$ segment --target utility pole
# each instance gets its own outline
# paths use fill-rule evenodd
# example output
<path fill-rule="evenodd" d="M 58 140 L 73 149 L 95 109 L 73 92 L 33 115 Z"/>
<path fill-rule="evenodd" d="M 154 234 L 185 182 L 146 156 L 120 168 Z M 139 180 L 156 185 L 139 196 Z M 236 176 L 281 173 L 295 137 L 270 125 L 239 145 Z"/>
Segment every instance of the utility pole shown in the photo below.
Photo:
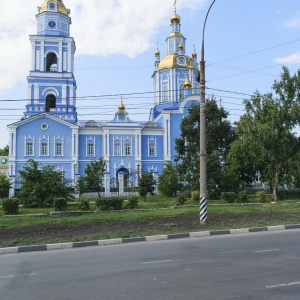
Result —
<path fill-rule="evenodd" d="M 212 7 L 216 0 L 213 0 L 207 12 L 203 27 L 202 40 L 201 58 L 200 65 L 200 124 L 199 122 L 200 130 L 200 188 L 200 222 L 203 224 L 207 223 L 207 193 L 206 188 L 207 190 L 206 183 L 206 122 L 205 99 L 205 71 L 204 48 L 204 36 L 206 23 L 208 15 Z"/>

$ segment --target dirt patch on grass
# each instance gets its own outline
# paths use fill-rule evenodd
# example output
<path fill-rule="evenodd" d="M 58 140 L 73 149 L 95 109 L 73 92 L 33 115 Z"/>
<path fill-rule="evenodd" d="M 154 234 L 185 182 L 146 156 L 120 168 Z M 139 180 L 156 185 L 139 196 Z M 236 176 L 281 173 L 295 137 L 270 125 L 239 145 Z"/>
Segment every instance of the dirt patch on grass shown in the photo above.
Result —
<path fill-rule="evenodd" d="M 185 214 L 174 217 L 149 219 L 150 220 L 139 220 L 127 222 L 125 221 L 97 221 L 87 222 L 83 224 L 51 224 L 21 228 L 11 229 L 0 229 L 0 247 L 8 247 L 13 246 L 45 244 L 52 243 L 78 241 L 97 239 L 134 237 L 139 236 L 176 233 L 182 233 L 196 231 L 228 229 L 247 227 L 289 224 L 299 223 L 300 218 L 296 215 L 291 213 L 257 212 L 249 213 L 231 213 L 211 214 L 208 223 L 204 225 L 200 224 L 198 213 Z"/>

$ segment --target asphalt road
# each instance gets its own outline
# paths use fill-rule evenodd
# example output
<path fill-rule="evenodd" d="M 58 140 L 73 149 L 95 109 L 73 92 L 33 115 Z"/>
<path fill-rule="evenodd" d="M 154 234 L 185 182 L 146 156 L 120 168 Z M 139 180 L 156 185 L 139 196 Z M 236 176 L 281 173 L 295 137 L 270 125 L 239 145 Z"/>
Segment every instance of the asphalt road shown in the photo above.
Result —
<path fill-rule="evenodd" d="M 239 299 L 243 300 L 252 299 L 260 300 L 267 299 L 278 300 L 300 299 L 300 230 L 283 230 L 285 231 L 267 232 L 171 240 L 156 242 L 144 242 L 111 246 L 96 247 L 51 251 L 0 255 L 0 300 L 20 299 L 24 300 L 101 299 L 117 300 L 122 299 L 138 300 L 156 299 L 205 299 Z"/>

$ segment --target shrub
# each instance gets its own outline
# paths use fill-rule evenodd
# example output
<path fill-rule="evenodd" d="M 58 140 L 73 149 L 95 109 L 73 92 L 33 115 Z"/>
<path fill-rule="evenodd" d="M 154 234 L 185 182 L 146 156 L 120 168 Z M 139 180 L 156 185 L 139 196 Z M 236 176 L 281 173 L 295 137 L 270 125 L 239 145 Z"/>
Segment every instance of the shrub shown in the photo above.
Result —
<path fill-rule="evenodd" d="M 177 198 L 177 204 L 176 205 L 178 206 L 183 205 L 186 201 L 187 199 L 185 195 L 179 195 Z"/>
<path fill-rule="evenodd" d="M 198 191 L 192 191 L 191 196 L 192 201 L 197 202 L 199 202 L 200 198 L 200 192 Z"/>
<path fill-rule="evenodd" d="M 8 199 L 3 199 L 2 204 L 2 208 L 5 215 L 17 215 L 18 213 L 19 204 L 19 200 L 16 198 L 6 198 Z"/>
<path fill-rule="evenodd" d="M 66 211 L 67 209 L 68 203 L 68 199 L 63 197 L 55 197 L 54 200 L 54 207 L 55 211 Z"/>
<path fill-rule="evenodd" d="M 258 202 L 263 202 L 261 203 L 266 202 L 267 202 L 268 198 L 267 200 L 267 195 L 264 191 L 260 191 L 255 193 L 256 199 Z"/>
<path fill-rule="evenodd" d="M 219 200 L 221 195 L 220 196 L 220 191 L 210 191 L 208 194 L 208 199 L 211 200 Z"/>
<path fill-rule="evenodd" d="M 78 207 L 79 209 L 84 210 L 89 210 L 90 208 L 90 204 L 88 200 L 84 199 L 80 199 L 80 201 Z"/>
<path fill-rule="evenodd" d="M 128 202 L 125 206 L 126 209 L 136 209 L 138 206 L 138 200 L 139 200 L 138 196 L 129 196 L 128 198 Z"/>
<path fill-rule="evenodd" d="M 237 197 L 236 193 L 232 192 L 222 192 L 221 195 L 221 200 L 227 203 L 234 203 Z"/>
<path fill-rule="evenodd" d="M 281 190 L 277 192 L 278 201 L 279 200 L 291 200 L 300 199 L 300 191 L 298 190 Z"/>
<path fill-rule="evenodd" d="M 242 191 L 240 191 L 237 196 L 237 201 L 240 203 L 244 203 L 248 202 L 248 195 L 246 190 Z"/>
<path fill-rule="evenodd" d="M 112 197 L 103 198 L 99 197 L 96 201 L 96 207 L 101 209 L 102 210 L 121 210 L 124 202 L 123 198 L 114 196 Z"/>

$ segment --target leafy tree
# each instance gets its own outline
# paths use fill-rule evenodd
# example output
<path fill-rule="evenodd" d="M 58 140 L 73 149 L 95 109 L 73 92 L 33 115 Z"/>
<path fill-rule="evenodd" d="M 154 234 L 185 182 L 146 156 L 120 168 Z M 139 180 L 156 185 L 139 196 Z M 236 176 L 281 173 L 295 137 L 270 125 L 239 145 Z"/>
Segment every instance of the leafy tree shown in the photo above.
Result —
<path fill-rule="evenodd" d="M 227 121 L 228 113 L 222 107 L 218 107 L 215 98 L 206 99 L 206 111 L 207 125 L 206 130 L 207 152 L 207 187 L 208 191 L 216 190 L 228 185 L 224 180 L 229 177 L 223 174 L 229 169 L 225 167 L 226 158 L 229 150 L 229 145 L 234 139 L 234 132 L 228 120 Z M 181 136 L 175 141 L 176 143 L 177 156 L 175 160 L 177 163 L 177 169 L 183 181 L 187 183 L 192 190 L 199 190 L 199 140 L 200 136 L 199 129 L 199 120 L 200 118 L 199 105 L 194 105 L 189 108 L 189 115 L 182 120 L 181 127 Z"/>
<path fill-rule="evenodd" d="M 85 193 L 87 189 L 86 186 L 86 182 L 85 177 L 81 176 L 77 179 L 75 186 L 75 190 L 76 192 L 79 196 L 79 198 Z"/>
<path fill-rule="evenodd" d="M 8 156 L 9 154 L 9 146 L 8 145 L 6 146 L 2 149 L 0 149 L 0 156 Z"/>
<path fill-rule="evenodd" d="M 100 156 L 99 160 L 92 161 L 90 164 L 89 163 L 85 169 L 86 178 L 85 176 L 86 187 L 87 189 L 98 193 L 98 197 L 100 197 L 100 193 L 102 188 L 102 183 L 106 168 L 106 163 L 102 156 L 101 158 Z"/>
<path fill-rule="evenodd" d="M 146 197 L 148 193 L 153 194 L 155 190 L 156 181 L 155 180 L 151 172 L 142 172 L 138 180 L 138 191 L 140 196 L 145 198 L 143 199 L 146 200 Z"/>
<path fill-rule="evenodd" d="M 9 193 L 9 189 L 11 188 L 11 184 L 9 178 L 5 175 L 1 173 L 0 174 L 0 198 L 3 198 L 8 197 Z"/>
<path fill-rule="evenodd" d="M 178 179 L 178 175 L 176 170 L 171 163 L 166 163 L 162 172 L 158 179 L 158 190 L 160 194 L 171 197 L 174 196 L 175 198 L 177 191 L 181 189 L 181 185 Z"/>
<path fill-rule="evenodd" d="M 18 197 L 23 201 L 24 205 L 40 207 L 44 205 L 52 205 L 55 197 L 71 198 L 69 186 L 70 181 L 64 177 L 64 172 L 57 172 L 54 166 L 44 166 L 40 163 L 33 160 L 29 160 L 23 170 L 19 171 L 21 179 L 21 189 Z"/>
<path fill-rule="evenodd" d="M 256 92 L 250 100 L 245 100 L 246 114 L 237 122 L 236 133 L 238 137 L 231 147 L 231 160 L 236 162 L 236 166 L 241 167 L 236 161 L 237 152 L 242 151 L 244 160 L 248 156 L 246 163 L 252 164 L 252 173 L 255 170 L 260 172 L 263 181 L 267 182 L 273 191 L 273 199 L 277 201 L 277 192 L 278 186 L 285 184 L 292 185 L 293 178 L 300 168 L 299 152 L 300 140 L 293 131 L 296 125 L 300 123 L 299 115 L 300 111 L 300 72 L 291 77 L 288 69 L 284 67 L 282 72 L 280 81 L 275 81 L 272 88 L 275 91 L 276 99 L 271 92 L 263 95 Z"/>

